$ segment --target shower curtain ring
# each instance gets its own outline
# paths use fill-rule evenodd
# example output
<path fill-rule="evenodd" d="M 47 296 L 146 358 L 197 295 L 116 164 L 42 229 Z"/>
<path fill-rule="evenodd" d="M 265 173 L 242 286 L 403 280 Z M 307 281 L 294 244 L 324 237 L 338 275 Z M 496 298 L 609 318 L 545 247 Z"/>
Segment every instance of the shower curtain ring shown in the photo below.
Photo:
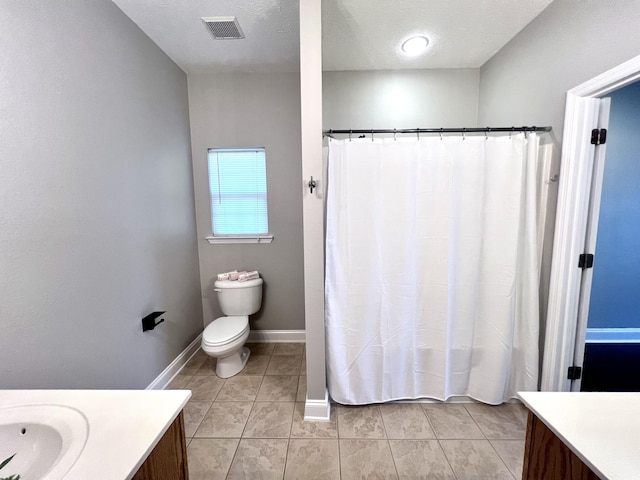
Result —
<path fill-rule="evenodd" d="M 462 139 L 465 140 L 466 140 L 465 134 L 466 132 L 466 128 L 463 128 L 462 131 Z"/>
<path fill-rule="evenodd" d="M 488 140 L 488 134 L 490 133 L 491 129 L 490 127 L 487 127 L 485 131 L 485 140 Z"/>
<path fill-rule="evenodd" d="M 443 128 L 441 128 L 440 131 L 439 136 L 440 134 L 440 140 L 444 139 L 443 138 L 442 135 L 443 131 Z"/>
<path fill-rule="evenodd" d="M 374 139 L 374 129 L 372 129 L 371 132 L 371 140 L 373 143 Z"/>
<path fill-rule="evenodd" d="M 512 137 L 513 132 L 515 131 L 515 127 L 513 125 L 510 133 L 509 138 L 510 140 Z"/>
<path fill-rule="evenodd" d="M 394 130 L 394 138 L 393 136 L 394 140 L 395 142 L 396 140 L 396 131 L 397 131 L 395 127 Z"/>
<path fill-rule="evenodd" d="M 419 142 L 420 138 L 420 130 L 418 127 L 416 130 L 417 135 L 417 139 Z"/>
<path fill-rule="evenodd" d="M 352 137 L 352 131 L 350 128 L 349 135 L 349 140 L 351 143 Z"/>

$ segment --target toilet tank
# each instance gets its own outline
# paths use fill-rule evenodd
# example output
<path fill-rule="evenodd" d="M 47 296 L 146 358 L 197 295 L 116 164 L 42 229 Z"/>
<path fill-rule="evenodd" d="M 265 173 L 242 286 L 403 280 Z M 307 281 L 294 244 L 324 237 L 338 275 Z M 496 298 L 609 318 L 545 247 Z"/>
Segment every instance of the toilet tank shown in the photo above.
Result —
<path fill-rule="evenodd" d="M 219 280 L 215 282 L 215 291 L 217 294 L 221 311 L 227 316 L 235 316 L 250 315 L 257 312 L 261 307 L 263 278 L 248 280 L 243 282 L 227 280 Z"/>

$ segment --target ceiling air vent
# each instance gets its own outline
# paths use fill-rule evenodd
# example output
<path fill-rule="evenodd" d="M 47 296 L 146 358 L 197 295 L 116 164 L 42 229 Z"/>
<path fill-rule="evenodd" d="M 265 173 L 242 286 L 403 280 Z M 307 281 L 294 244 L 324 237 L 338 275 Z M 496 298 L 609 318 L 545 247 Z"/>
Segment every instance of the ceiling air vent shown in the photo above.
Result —
<path fill-rule="evenodd" d="M 230 16 L 225 17 L 202 17 L 202 19 L 212 34 L 215 39 L 242 39 L 244 36 L 236 17 Z"/>

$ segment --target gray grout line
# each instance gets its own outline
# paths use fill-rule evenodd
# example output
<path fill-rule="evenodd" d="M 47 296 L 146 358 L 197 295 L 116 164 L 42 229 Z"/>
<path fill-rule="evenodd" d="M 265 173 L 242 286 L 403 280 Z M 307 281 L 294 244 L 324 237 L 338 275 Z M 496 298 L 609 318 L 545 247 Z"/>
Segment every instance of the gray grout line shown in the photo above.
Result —
<path fill-rule="evenodd" d="M 452 473 L 457 480 L 458 478 L 458 477 L 453 467 L 449 458 L 446 453 L 446 452 L 442 446 L 440 439 L 437 439 L 438 445 L 442 452 Z"/>
<path fill-rule="evenodd" d="M 509 472 L 514 479 L 515 480 L 516 480 L 514 475 L 513 473 L 500 454 L 496 449 L 491 440 L 488 440 L 490 445 L 500 460 L 502 462 Z"/>
<path fill-rule="evenodd" d="M 380 419 L 382 423 L 385 435 L 385 439 L 390 453 L 396 475 L 399 479 L 399 474 L 396 463 L 395 458 L 393 454 L 393 450 L 391 448 L 388 431 L 387 430 L 386 424 L 384 420 L 384 416 L 382 414 L 382 410 L 379 404 L 376 406 L 378 410 L 378 414 L 380 415 Z"/>
<path fill-rule="evenodd" d="M 482 428 L 478 423 L 470 411 L 467 409 L 465 404 L 463 404 L 464 409 L 467 413 L 476 426 L 483 436 L 485 440 L 489 440 L 485 432 Z"/>

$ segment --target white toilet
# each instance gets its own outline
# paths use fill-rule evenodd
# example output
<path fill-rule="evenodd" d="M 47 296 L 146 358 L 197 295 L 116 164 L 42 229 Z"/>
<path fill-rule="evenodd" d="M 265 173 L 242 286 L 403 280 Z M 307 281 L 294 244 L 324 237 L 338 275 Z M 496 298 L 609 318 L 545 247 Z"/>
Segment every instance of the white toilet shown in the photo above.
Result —
<path fill-rule="evenodd" d="M 261 305 L 263 278 L 242 281 L 220 280 L 215 282 L 215 291 L 217 291 L 220 308 L 226 316 L 218 318 L 209 324 L 203 332 L 201 345 L 203 350 L 207 355 L 217 358 L 216 373 L 220 378 L 228 378 L 242 371 L 250 355 L 250 350 L 244 346 L 250 331 L 248 316 L 258 311 Z"/>

